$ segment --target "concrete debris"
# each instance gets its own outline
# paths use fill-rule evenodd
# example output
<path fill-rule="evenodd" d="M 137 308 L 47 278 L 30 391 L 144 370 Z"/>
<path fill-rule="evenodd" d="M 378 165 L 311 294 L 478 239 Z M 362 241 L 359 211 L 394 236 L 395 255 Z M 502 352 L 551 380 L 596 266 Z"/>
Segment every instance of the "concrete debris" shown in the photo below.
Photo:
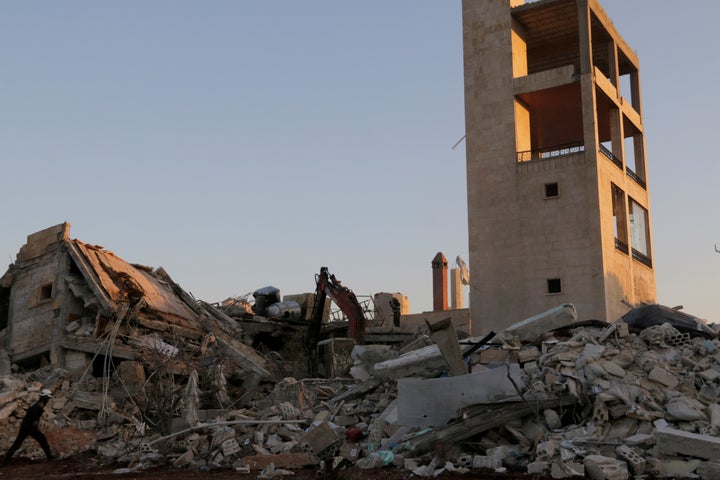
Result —
<path fill-rule="evenodd" d="M 3 377 L 0 392 L 0 425 L 6 449 L 23 414 L 44 387 L 56 391 L 44 421 L 60 455 L 69 455 L 93 445 L 99 457 L 134 471 L 164 463 L 186 469 L 227 468 L 265 478 L 285 476 L 300 468 L 403 468 L 421 477 L 484 468 L 495 472 L 518 471 L 560 478 L 624 479 L 646 475 L 695 475 L 701 478 L 716 478 L 720 463 L 720 352 L 718 341 L 698 336 L 680 340 L 670 324 L 653 325 L 635 335 L 613 325 L 574 326 L 571 306 L 565 306 L 516 325 L 497 336 L 503 341 L 485 345 L 463 357 L 463 364 L 474 373 L 461 373 L 450 365 L 479 342 L 475 337 L 457 342 L 457 351 L 415 341 L 415 348 L 400 355 L 398 346 L 356 345 L 346 358 L 366 371 L 368 378 L 284 378 L 278 381 L 257 374 L 254 363 L 228 362 L 219 383 L 216 368 L 208 369 L 201 362 L 188 369 L 184 380 L 176 385 L 177 362 L 160 385 L 177 393 L 164 399 L 173 403 L 173 414 L 166 418 L 148 413 L 162 403 L 133 401 L 162 391 L 148 389 L 148 381 L 162 373 L 162 368 L 150 375 L 141 360 L 123 360 L 109 376 L 80 375 L 49 366 L 24 372 L 15 365 L 15 374 Z M 171 350 L 163 343 L 142 341 L 179 362 L 184 349 Z M 245 359 L 257 355 L 247 343 L 234 344 L 225 337 L 225 343 Z M 40 455 L 29 441 L 17 455 Z M 217 335 L 203 342 L 206 353 L 219 343 Z M 255 380 L 238 380 L 232 365 L 245 375 L 255 374 Z M 262 368 L 274 369 L 273 363 L 284 360 L 270 356 Z M 243 397 L 245 406 L 233 407 Z"/>
<path fill-rule="evenodd" d="M 521 375 L 521 368 L 517 363 L 507 366 L 461 376 L 434 378 L 436 379 L 406 378 L 397 380 L 399 422 L 404 425 L 417 426 L 440 426 L 457 416 L 458 410 L 471 405 L 496 403 L 521 400 L 519 394 L 527 388 Z"/>
<path fill-rule="evenodd" d="M 574 305 L 564 304 L 482 338 L 466 337 L 447 316 L 424 321 L 428 328 L 409 334 L 393 329 L 380 336 L 369 323 L 362 344 L 347 339 L 348 325 L 324 320 L 313 355 L 320 364 L 314 371 L 308 364 L 307 338 L 315 295 L 304 294 L 282 297 L 275 286 L 254 291 L 255 304 L 237 298 L 218 306 L 195 300 L 162 270 L 130 264 L 101 247 L 69 239 L 66 223 L 30 236 L 16 263 L 0 280 L 10 311 L 28 313 L 28 323 L 22 325 L 6 314 L 0 364 L 0 450 L 8 448 L 26 411 L 45 387 L 54 391 L 42 422 L 53 449 L 62 457 L 93 448 L 98 458 L 128 473 L 162 464 L 188 469 L 226 468 L 263 478 L 286 476 L 301 468 L 322 469 L 325 473 L 344 468 L 400 468 L 422 477 L 479 469 L 519 472 L 562 478 L 620 479 L 669 475 L 714 478 L 720 477 L 720 344 L 713 329 L 665 308 L 649 309 L 611 324 L 597 321 L 578 322 Z M 16 455 L 28 457 L 43 455 L 36 443 L 26 442 Z M 28 288 L 30 274 L 52 280 L 37 290 Z M 310 377 L 309 371 L 325 372 L 325 378 Z M 377 334 L 383 345 L 370 341 Z M 317 318 L 329 317 L 318 309 Z"/>

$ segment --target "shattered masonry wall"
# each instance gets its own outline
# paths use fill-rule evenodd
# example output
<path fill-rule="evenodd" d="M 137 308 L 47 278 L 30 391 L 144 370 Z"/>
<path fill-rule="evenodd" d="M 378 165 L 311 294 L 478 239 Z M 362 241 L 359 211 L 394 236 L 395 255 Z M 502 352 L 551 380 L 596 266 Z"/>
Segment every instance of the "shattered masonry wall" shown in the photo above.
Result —
<path fill-rule="evenodd" d="M 56 275 L 64 254 L 61 242 L 68 232 L 69 224 L 62 224 L 30 235 L 26 244 L 20 251 L 15 266 L 14 277 L 10 298 L 7 349 L 12 358 L 16 361 L 48 351 L 52 342 L 55 316 L 54 310 L 59 308 L 56 298 L 57 284 Z"/>

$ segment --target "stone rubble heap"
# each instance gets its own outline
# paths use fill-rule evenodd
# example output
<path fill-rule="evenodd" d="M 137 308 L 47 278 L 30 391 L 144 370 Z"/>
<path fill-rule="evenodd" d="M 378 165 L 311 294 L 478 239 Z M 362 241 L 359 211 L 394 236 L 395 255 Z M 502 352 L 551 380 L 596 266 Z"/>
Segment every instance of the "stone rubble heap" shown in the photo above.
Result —
<path fill-rule="evenodd" d="M 163 436 L 148 429 L 132 406 L 119 406 L 103 395 L 101 381 L 95 387 L 97 395 L 77 395 L 78 385 L 62 377 L 62 372 L 45 371 L 3 377 L 0 398 L 0 428 L 7 449 L 25 411 L 43 387 L 53 383 L 56 393 L 45 415 L 45 427 L 53 445 L 52 429 L 91 433 L 84 444 L 53 446 L 66 456 L 90 445 L 105 462 L 120 465 L 119 472 L 132 471 L 160 464 L 193 469 L 228 468 L 266 478 L 289 475 L 297 468 L 401 468 L 420 476 L 482 468 L 498 472 L 509 471 L 563 478 L 580 475 L 596 480 L 672 476 L 720 479 L 720 342 L 716 339 L 682 333 L 667 322 L 631 334 L 625 322 L 574 324 L 574 307 L 564 306 L 500 332 L 492 342 L 470 352 L 477 338 L 459 342 L 471 373 L 448 376 L 447 350 L 438 338 L 421 337 L 398 353 L 390 347 L 374 345 L 354 347 L 352 374 L 358 378 L 302 379 L 286 378 L 276 383 L 269 395 L 259 395 L 244 409 L 183 411 L 172 433 Z M 43 457 L 39 448 L 29 439 L 17 455 Z M 82 385 L 85 393 L 94 387 Z"/>

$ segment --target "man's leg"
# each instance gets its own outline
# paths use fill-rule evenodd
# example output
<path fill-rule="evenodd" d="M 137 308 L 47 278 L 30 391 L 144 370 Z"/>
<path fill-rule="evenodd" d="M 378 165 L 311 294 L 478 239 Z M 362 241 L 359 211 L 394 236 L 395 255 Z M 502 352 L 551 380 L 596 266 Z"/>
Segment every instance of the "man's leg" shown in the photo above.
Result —
<path fill-rule="evenodd" d="M 28 432 L 23 429 L 21 429 L 17 437 L 14 442 L 8 450 L 4 457 L 2 465 L 7 466 L 11 458 L 14 454 L 20 447 L 24 441 L 27 437 L 29 432 Z"/>
<path fill-rule="evenodd" d="M 35 428 L 29 434 L 39 443 L 43 450 L 48 460 L 52 460 L 54 457 L 52 453 L 48 442 L 46 437 L 39 429 Z"/>

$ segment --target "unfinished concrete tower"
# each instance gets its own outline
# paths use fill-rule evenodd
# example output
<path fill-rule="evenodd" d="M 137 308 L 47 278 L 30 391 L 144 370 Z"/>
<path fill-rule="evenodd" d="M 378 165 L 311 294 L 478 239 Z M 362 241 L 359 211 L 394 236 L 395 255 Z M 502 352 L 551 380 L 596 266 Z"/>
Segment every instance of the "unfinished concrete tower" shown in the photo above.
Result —
<path fill-rule="evenodd" d="M 652 250 L 649 201 L 641 106 L 638 57 L 620 36 L 597 0 L 543 0 L 526 4 L 521 0 L 463 0 L 466 132 L 470 265 L 474 273 L 469 293 L 473 332 L 493 331 L 563 303 L 574 303 L 580 319 L 615 320 L 629 309 L 624 303 L 655 302 L 656 292 Z"/>

